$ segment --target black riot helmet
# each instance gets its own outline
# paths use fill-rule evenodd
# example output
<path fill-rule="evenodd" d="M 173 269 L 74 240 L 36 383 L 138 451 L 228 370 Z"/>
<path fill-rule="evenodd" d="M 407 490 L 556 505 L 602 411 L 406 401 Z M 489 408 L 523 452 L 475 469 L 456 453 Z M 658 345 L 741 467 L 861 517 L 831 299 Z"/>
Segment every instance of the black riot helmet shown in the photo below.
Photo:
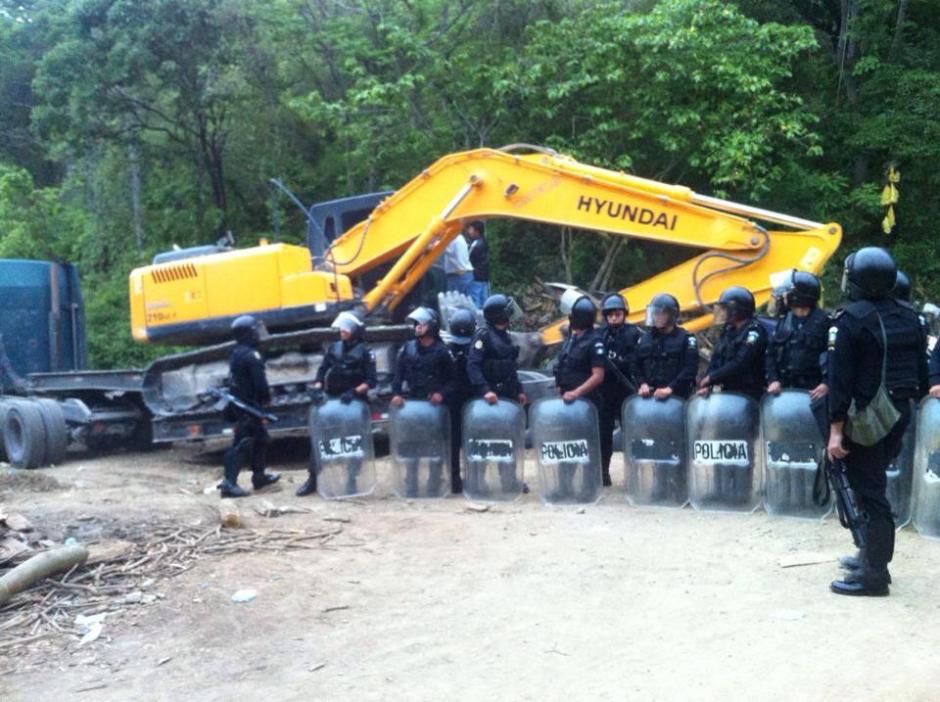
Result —
<path fill-rule="evenodd" d="M 514 302 L 512 298 L 503 294 L 493 294 L 486 299 L 483 306 L 483 311 L 484 319 L 490 324 L 509 324 L 513 312 Z"/>
<path fill-rule="evenodd" d="M 409 314 L 405 319 L 416 325 L 427 325 L 428 328 L 425 336 L 435 337 L 439 334 L 440 328 L 440 322 L 438 314 L 436 311 L 427 307 L 418 307 Z"/>
<path fill-rule="evenodd" d="M 679 302 L 673 295 L 666 293 L 662 293 L 653 297 L 647 307 L 646 324 L 649 327 L 654 327 L 658 329 L 663 329 L 676 324 L 680 310 Z"/>
<path fill-rule="evenodd" d="M 846 257 L 843 272 L 842 289 L 851 300 L 880 299 L 891 293 L 897 283 L 897 265 L 889 253 L 880 247 L 865 247 Z"/>
<path fill-rule="evenodd" d="M 260 341 L 268 335 L 263 323 L 251 315 L 241 315 L 232 322 L 231 329 L 236 342 L 253 347 L 257 346 Z"/>
<path fill-rule="evenodd" d="M 465 309 L 458 309 L 450 316 L 449 323 L 450 331 L 454 342 L 458 344 L 469 344 L 476 329 L 476 316 L 472 311 Z"/>
<path fill-rule="evenodd" d="M 739 286 L 731 286 L 722 292 L 717 303 L 717 309 L 715 315 L 716 322 L 721 323 L 745 320 L 753 316 L 755 309 L 755 300 L 752 293 L 746 288 Z"/>
<path fill-rule="evenodd" d="M 583 295 L 575 301 L 568 316 L 569 323 L 571 330 L 584 330 L 593 328 L 596 318 L 597 310 L 596 306 L 589 296 Z"/>
<path fill-rule="evenodd" d="M 618 293 L 610 293 L 603 299 L 601 308 L 602 314 L 606 316 L 607 312 L 622 310 L 626 316 L 629 312 L 629 308 L 623 296 Z"/>
<path fill-rule="evenodd" d="M 906 302 L 911 302 L 911 281 L 907 274 L 898 269 L 896 277 L 896 283 L 893 292 L 893 296 L 897 299 Z"/>
<path fill-rule="evenodd" d="M 821 285 L 819 279 L 811 273 L 804 271 L 794 270 L 791 274 L 791 287 L 786 296 L 788 307 L 814 307 L 818 304 L 821 294 Z"/>

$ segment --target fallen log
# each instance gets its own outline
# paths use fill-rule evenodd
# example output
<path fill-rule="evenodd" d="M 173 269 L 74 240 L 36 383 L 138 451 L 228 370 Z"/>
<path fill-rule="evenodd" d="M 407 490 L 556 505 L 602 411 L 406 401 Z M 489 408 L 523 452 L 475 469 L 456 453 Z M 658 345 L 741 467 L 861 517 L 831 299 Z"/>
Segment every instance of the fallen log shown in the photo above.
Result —
<path fill-rule="evenodd" d="M 4 604 L 16 594 L 28 588 L 37 582 L 55 573 L 68 570 L 75 565 L 84 562 L 88 556 L 88 550 L 82 545 L 70 545 L 56 548 L 36 554 L 4 575 L 0 579 L 0 605 Z"/>

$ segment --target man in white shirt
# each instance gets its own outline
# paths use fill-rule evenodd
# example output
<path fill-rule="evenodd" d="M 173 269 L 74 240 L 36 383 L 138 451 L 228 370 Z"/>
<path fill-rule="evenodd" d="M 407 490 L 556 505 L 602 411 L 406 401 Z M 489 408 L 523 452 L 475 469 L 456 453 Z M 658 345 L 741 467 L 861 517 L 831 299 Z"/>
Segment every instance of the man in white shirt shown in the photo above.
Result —
<path fill-rule="evenodd" d="M 473 278 L 473 268 L 469 256 L 468 244 L 463 234 L 459 234 L 446 248 L 444 256 L 444 266 L 448 291 L 456 291 L 465 294 L 469 285 Z"/>

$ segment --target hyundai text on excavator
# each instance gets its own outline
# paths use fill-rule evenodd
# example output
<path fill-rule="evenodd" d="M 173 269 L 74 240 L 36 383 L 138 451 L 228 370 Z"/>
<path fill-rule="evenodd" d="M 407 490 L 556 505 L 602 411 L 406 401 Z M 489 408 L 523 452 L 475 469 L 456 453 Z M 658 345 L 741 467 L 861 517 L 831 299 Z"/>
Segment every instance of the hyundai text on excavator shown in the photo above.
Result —
<path fill-rule="evenodd" d="M 371 318 L 371 340 L 390 342 L 386 353 L 379 353 L 379 369 L 389 371 L 401 328 L 383 327 L 469 219 L 512 218 L 686 246 L 702 251 L 689 260 L 620 291 L 630 304 L 632 321 L 642 321 L 647 300 L 665 290 L 680 300 L 687 329 L 700 330 L 711 324 L 710 308 L 725 287 L 738 284 L 752 290 L 759 306 L 769 300 L 773 277 L 796 268 L 819 274 L 841 243 L 841 226 L 821 223 L 697 194 L 691 190 L 584 164 L 545 148 L 515 145 L 501 149 L 481 149 L 446 155 L 368 211 L 368 199 L 358 198 L 360 222 L 351 225 L 340 218 L 313 219 L 307 247 L 276 243 L 234 251 L 208 247 L 158 256 L 152 265 L 134 270 L 130 276 L 131 324 L 135 340 L 162 343 L 204 344 L 227 339 L 230 321 L 248 312 L 262 319 L 274 334 L 267 343 L 273 358 L 268 367 L 276 392 L 274 406 L 294 407 L 293 420 L 279 423 L 284 428 L 302 428 L 306 399 L 302 390 L 319 366 L 320 344 L 333 336 L 324 328 L 340 310 L 359 307 Z M 145 373 L 144 398 L 154 415 L 155 440 L 172 440 L 206 435 L 205 426 L 187 424 L 188 414 L 204 412 L 199 391 L 223 379 L 228 344 L 159 359 Z M 559 322 L 540 331 L 542 343 L 553 344 L 562 340 Z"/>

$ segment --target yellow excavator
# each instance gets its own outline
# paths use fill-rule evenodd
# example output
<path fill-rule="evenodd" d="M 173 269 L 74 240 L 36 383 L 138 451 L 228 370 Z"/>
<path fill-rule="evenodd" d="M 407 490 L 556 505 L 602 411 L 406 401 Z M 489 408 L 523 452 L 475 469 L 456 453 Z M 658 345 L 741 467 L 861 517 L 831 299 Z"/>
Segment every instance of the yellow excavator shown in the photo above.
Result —
<path fill-rule="evenodd" d="M 741 285 L 753 291 L 758 306 L 768 301 L 775 275 L 795 268 L 819 274 L 841 242 L 841 227 L 834 223 L 820 223 L 698 194 L 682 186 L 670 185 L 584 164 L 547 148 L 513 145 L 499 149 L 479 149 L 444 156 L 380 203 L 358 224 L 340 231 L 320 258 L 308 247 L 278 243 L 231 251 L 211 249 L 167 254 L 130 274 L 132 336 L 138 341 L 202 344 L 226 338 L 230 321 L 248 312 L 262 318 L 272 332 L 323 326 L 339 311 L 357 306 L 379 320 L 395 310 L 470 219 L 512 218 L 686 246 L 700 251 L 687 261 L 622 290 L 634 321 L 642 321 L 646 304 L 657 292 L 669 291 L 680 301 L 688 329 L 699 330 L 711 323 L 709 309 L 726 286 Z M 560 322 L 541 330 L 544 344 L 561 342 Z"/>

